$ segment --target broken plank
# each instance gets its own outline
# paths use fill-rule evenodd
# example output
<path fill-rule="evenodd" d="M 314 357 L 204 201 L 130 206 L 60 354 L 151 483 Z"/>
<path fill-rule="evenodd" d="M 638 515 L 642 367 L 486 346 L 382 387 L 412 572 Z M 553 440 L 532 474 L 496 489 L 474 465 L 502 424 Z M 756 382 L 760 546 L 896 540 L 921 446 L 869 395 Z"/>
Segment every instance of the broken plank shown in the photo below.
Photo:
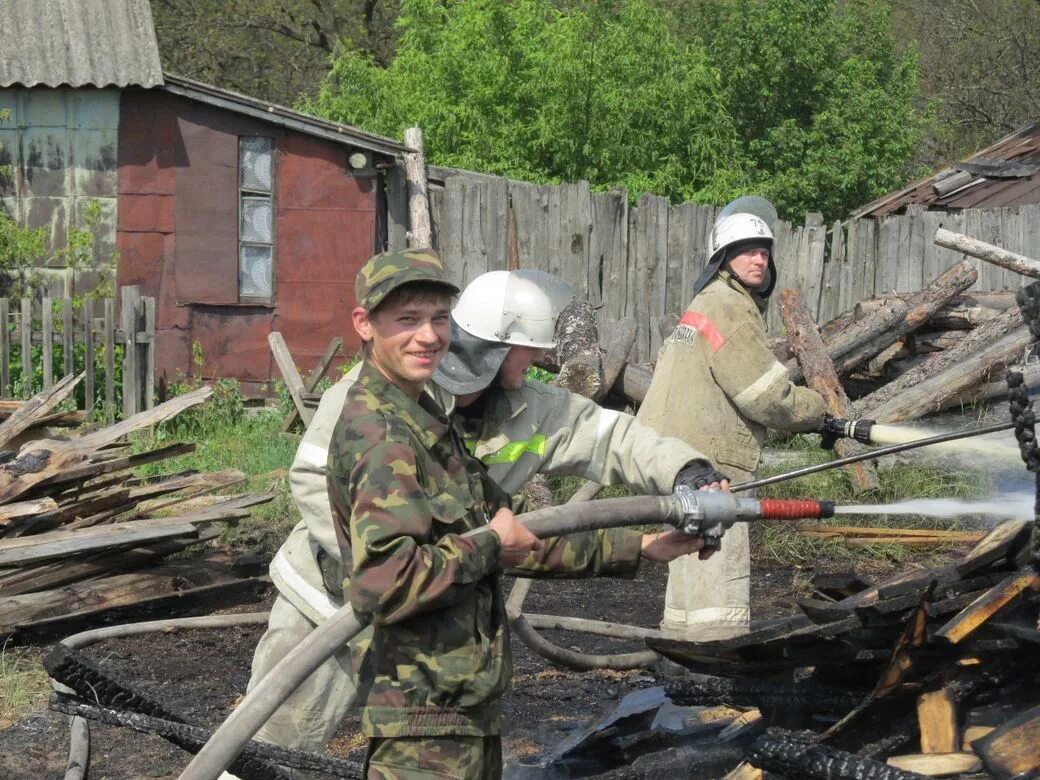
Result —
<path fill-rule="evenodd" d="M 1035 706 L 1017 716 L 988 735 L 976 740 L 972 744 L 974 751 L 981 759 L 987 770 L 1001 778 L 1027 774 L 1040 768 L 1040 706 Z"/>
<path fill-rule="evenodd" d="M 958 572 L 963 576 L 1000 560 L 1014 558 L 1020 548 L 1027 546 L 1031 538 L 1033 522 L 1022 519 L 1012 519 L 1002 523 L 987 534 L 962 560 L 955 564 Z"/>
<path fill-rule="evenodd" d="M 946 687 L 939 690 L 922 693 L 917 700 L 917 713 L 920 731 L 921 752 L 927 754 L 955 753 L 958 749 L 957 711 L 952 691 Z"/>
<path fill-rule="evenodd" d="M 955 752 L 951 751 L 946 753 L 910 754 L 889 757 L 885 762 L 890 766 L 904 771 L 911 772 L 930 777 L 946 777 L 976 772 L 981 768 L 982 764 L 978 757 L 971 753 Z"/>
<path fill-rule="evenodd" d="M 190 523 L 180 522 L 158 527 L 154 525 L 140 527 L 135 524 L 148 521 L 135 521 L 112 526 L 96 527 L 73 532 L 74 538 L 46 539 L 52 534 L 44 534 L 12 540 L 16 546 L 7 541 L 0 541 L 0 566 L 26 565 L 71 555 L 76 555 L 98 550 L 130 545 L 134 546 L 165 539 L 197 535 L 197 529 Z M 65 532 L 54 532 L 64 536 Z"/>
<path fill-rule="evenodd" d="M 1040 575 L 1034 570 L 1023 570 L 1012 574 L 1002 582 L 984 593 L 936 632 L 935 636 L 954 644 L 958 643 L 977 629 L 1018 596 L 1027 589 L 1037 589 L 1040 585 Z"/>
<path fill-rule="evenodd" d="M 842 526 L 817 525 L 806 526 L 799 525 L 797 530 L 802 533 L 817 534 L 838 535 L 847 534 L 859 536 L 874 536 L 883 537 L 887 536 L 924 537 L 948 537 L 960 540 L 972 540 L 979 541 L 986 535 L 982 532 L 972 531 L 957 531 L 937 529 L 882 528 L 878 527 Z"/>

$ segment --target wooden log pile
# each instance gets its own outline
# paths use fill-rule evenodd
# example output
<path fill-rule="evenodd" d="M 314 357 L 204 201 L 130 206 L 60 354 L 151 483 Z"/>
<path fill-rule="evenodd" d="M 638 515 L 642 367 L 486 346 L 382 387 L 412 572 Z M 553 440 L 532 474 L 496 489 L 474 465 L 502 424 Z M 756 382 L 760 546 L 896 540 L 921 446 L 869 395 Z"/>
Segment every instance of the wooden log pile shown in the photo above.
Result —
<path fill-rule="evenodd" d="M 189 613 L 257 598 L 267 587 L 266 579 L 240 576 L 221 558 L 167 560 L 168 556 L 220 536 L 220 524 L 246 517 L 251 506 L 271 500 L 272 494 L 213 495 L 245 480 L 239 471 L 200 473 L 189 471 L 147 481 L 133 474 L 134 467 L 193 452 L 194 444 L 171 443 L 146 452 L 135 451 L 127 441 L 129 434 L 151 427 L 207 400 L 212 390 L 206 386 L 112 425 L 69 437 L 29 440 L 16 451 L 8 447 L 29 429 L 59 419 L 52 410 L 70 395 L 80 377 L 69 376 L 24 404 L 7 406 L 0 434 L 0 640 L 41 641 L 110 622 Z"/>
<path fill-rule="evenodd" d="M 992 245 L 940 229 L 934 241 L 971 255 L 945 271 L 918 291 L 865 299 L 818 329 L 822 347 L 797 318 L 784 317 L 788 335 L 773 340 L 773 351 L 786 366 L 794 381 L 827 387 L 834 406 L 846 406 L 848 415 L 892 423 L 912 420 L 931 413 L 1006 397 L 1003 373 L 1007 366 L 1020 364 L 1032 340 L 1011 292 L 982 292 L 971 290 L 978 277 L 977 260 L 994 263 L 1031 277 L 1040 274 L 1040 262 L 1009 253 Z M 542 365 L 549 370 L 579 376 L 575 390 L 616 406 L 641 403 L 653 377 L 653 366 L 627 362 L 634 323 L 624 319 L 599 343 L 591 308 L 584 304 L 569 308 L 561 318 L 560 347 Z M 667 314 L 658 325 L 664 338 L 676 327 L 677 316 Z M 1040 384 L 1040 365 L 1025 366 L 1026 384 Z M 799 353 L 795 330 L 803 343 L 814 343 L 812 350 Z M 793 291 L 783 291 L 776 296 L 784 312 L 784 297 Z M 813 376 L 805 377 L 806 361 Z"/>
<path fill-rule="evenodd" d="M 1035 660 L 1040 647 L 1040 563 L 1031 540 L 1033 522 L 1014 519 L 994 528 L 963 558 L 942 567 L 907 572 L 873 585 L 853 576 L 817 583 L 817 596 L 799 602 L 800 614 L 756 624 L 746 636 L 698 644 L 662 638 L 647 638 L 648 646 L 691 671 L 665 688 L 675 705 L 706 707 L 728 706 L 762 715 L 757 739 L 745 751 L 745 760 L 728 778 L 798 778 L 964 776 L 1008 779 L 1040 776 L 1040 669 Z"/>

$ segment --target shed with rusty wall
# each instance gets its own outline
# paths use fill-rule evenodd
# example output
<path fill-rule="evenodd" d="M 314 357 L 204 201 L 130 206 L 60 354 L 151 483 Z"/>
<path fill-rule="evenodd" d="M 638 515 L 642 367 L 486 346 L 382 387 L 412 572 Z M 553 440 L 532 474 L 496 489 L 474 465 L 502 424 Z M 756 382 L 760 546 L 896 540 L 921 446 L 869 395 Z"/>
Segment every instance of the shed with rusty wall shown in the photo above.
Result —
<path fill-rule="evenodd" d="M 359 346 L 350 323 L 356 271 L 374 253 L 386 247 L 386 211 L 382 169 L 394 162 L 394 142 L 341 128 L 281 108 L 274 122 L 267 107 L 243 97 L 168 75 L 165 87 L 125 90 L 121 96 L 118 153 L 118 284 L 140 286 L 142 294 L 156 297 L 157 380 L 160 385 L 198 370 L 193 360 L 201 354 L 204 379 L 235 378 L 251 393 L 270 391 L 270 379 L 279 377 L 266 339 L 272 331 L 281 331 L 298 366 L 305 372 L 315 365 L 333 337 L 342 335 L 348 355 Z M 250 260 L 242 260 L 243 251 L 265 252 L 265 241 L 269 244 L 271 260 L 267 285 L 251 282 Z M 266 183 L 250 173 L 247 156 L 253 146 L 270 149 Z"/>

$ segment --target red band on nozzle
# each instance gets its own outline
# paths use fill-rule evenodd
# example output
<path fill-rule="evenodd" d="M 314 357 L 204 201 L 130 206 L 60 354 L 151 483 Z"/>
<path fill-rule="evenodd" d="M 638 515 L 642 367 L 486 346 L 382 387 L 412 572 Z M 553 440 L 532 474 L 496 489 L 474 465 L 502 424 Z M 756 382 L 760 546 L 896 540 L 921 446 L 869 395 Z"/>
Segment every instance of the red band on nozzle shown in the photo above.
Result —
<path fill-rule="evenodd" d="M 831 501 L 763 499 L 760 503 L 760 518 L 765 519 L 816 519 L 834 516 L 834 505 Z"/>

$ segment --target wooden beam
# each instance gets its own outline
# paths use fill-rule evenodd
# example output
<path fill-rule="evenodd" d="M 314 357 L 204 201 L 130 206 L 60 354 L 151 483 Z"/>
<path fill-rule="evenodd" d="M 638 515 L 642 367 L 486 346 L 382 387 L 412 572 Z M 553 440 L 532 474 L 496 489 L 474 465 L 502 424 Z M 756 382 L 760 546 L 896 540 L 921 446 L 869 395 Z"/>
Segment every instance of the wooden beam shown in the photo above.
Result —
<path fill-rule="evenodd" d="M 824 345 L 811 313 L 798 290 L 790 289 L 779 293 L 778 309 L 787 331 L 789 341 L 804 372 L 807 385 L 822 396 L 830 413 L 836 417 L 851 418 L 851 406 Z M 874 468 L 864 461 L 849 467 L 854 490 L 858 493 L 879 488 L 879 483 Z M 842 457 L 853 454 L 857 447 L 847 441 L 839 441 L 836 446 L 837 453 Z"/>
<path fill-rule="evenodd" d="M 937 638 L 956 644 L 971 634 L 1004 607 L 1026 590 L 1040 588 L 1040 574 L 1030 568 L 1012 574 L 1004 581 L 981 595 L 935 633 Z"/>
<path fill-rule="evenodd" d="M 269 333 L 268 339 L 271 350 L 298 413 L 306 428 L 310 425 L 314 412 L 305 402 L 305 389 L 287 346 L 281 333 L 276 331 Z"/>
<path fill-rule="evenodd" d="M 432 229 L 429 204 L 427 177 L 422 131 L 417 127 L 412 127 L 405 130 L 404 143 L 415 151 L 403 153 L 408 193 L 410 228 L 407 235 L 409 248 L 432 248 Z"/>
<path fill-rule="evenodd" d="M 934 240 L 935 244 L 947 248 L 952 249 L 1031 278 L 1040 279 L 1040 263 L 1036 260 L 1001 248 L 966 235 L 947 230 L 941 227 L 936 232 Z"/>
<path fill-rule="evenodd" d="M 324 353 L 303 383 L 304 393 L 313 393 L 327 370 L 333 358 L 339 353 L 343 346 L 343 337 L 336 336 L 330 342 Z M 283 422 L 281 428 L 282 432 L 288 432 L 299 417 L 299 413 L 294 404 L 294 408 Z"/>

